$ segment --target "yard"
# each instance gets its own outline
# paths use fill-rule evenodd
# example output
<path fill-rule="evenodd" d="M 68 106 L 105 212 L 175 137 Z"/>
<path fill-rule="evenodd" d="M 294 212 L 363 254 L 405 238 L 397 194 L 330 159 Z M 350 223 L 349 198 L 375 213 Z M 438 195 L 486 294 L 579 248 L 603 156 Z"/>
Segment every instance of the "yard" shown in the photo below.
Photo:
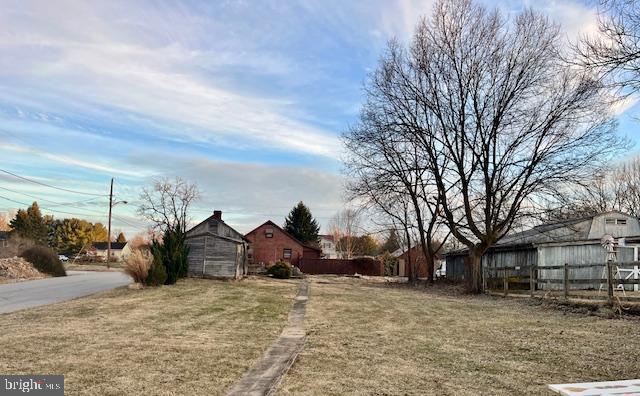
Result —
<path fill-rule="evenodd" d="M 65 374 L 66 394 L 106 395 L 125 394 L 221 394 L 246 371 L 268 346 L 284 326 L 297 288 L 295 282 L 254 280 L 235 282 L 187 279 L 174 286 L 136 290 L 123 288 L 76 300 L 9 314 L 0 315 L 0 372 L 7 374 L 26 374 L 30 373 Z"/>
<path fill-rule="evenodd" d="M 640 337 L 640 321 L 631 319 L 615 320 L 564 312 L 552 308 L 530 305 L 532 302 L 488 297 L 461 297 L 345 278 L 312 278 L 307 309 L 306 326 L 309 333 L 305 348 L 281 385 L 280 394 L 368 394 L 390 395 L 404 394 L 477 395 L 550 394 L 545 384 L 556 383 L 637 378 L 640 371 L 640 358 L 637 353 Z"/>
<path fill-rule="evenodd" d="M 637 348 L 640 337 L 640 319 L 612 319 L 567 312 L 526 301 L 483 296 L 474 297 L 450 295 L 447 290 L 427 291 L 353 278 L 318 276 L 309 278 L 310 293 L 305 322 L 308 334 L 305 348 L 281 383 L 278 394 L 390 394 L 427 394 L 474 395 L 549 394 L 545 384 L 554 383 L 637 378 L 640 368 Z M 252 278 L 239 282 L 186 279 L 175 286 L 137 290 L 123 288 L 82 299 L 0 316 L 0 372 L 8 374 L 29 373 L 65 373 L 67 394 L 223 394 L 257 360 L 283 329 L 297 289 L 296 282 Z"/>

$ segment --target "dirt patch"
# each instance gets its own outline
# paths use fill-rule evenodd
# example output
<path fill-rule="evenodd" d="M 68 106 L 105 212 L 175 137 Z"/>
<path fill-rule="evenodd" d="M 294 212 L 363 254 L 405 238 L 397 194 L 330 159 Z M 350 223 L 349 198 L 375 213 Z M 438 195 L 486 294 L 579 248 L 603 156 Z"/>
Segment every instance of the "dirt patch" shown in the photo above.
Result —
<path fill-rule="evenodd" d="M 42 273 L 33 267 L 33 265 L 22 258 L 18 257 L 14 257 L 12 258 L 4 258 L 0 259 L 0 283 L 5 283 L 44 278 L 49 276 Z"/>

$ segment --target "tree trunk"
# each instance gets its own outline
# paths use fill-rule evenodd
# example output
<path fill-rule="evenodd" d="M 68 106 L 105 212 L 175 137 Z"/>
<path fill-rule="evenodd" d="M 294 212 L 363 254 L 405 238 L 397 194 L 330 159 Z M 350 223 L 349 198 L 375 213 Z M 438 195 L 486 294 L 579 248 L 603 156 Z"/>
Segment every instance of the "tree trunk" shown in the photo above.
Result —
<path fill-rule="evenodd" d="M 429 254 L 426 258 L 427 274 L 428 280 L 427 285 L 432 284 L 433 284 L 434 278 L 434 256 Z"/>
<path fill-rule="evenodd" d="M 473 249 L 471 249 L 468 256 L 465 259 L 465 279 L 467 286 L 467 291 L 471 293 L 477 294 L 482 292 L 482 279 L 481 266 L 482 254 Z"/>

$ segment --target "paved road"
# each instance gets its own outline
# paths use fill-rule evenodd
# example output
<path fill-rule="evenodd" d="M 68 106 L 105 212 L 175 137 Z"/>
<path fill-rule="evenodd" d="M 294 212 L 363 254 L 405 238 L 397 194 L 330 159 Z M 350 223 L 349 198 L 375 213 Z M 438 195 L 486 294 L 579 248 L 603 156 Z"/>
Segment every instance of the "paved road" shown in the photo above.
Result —
<path fill-rule="evenodd" d="M 11 312 L 27 308 L 50 304 L 85 296 L 106 290 L 126 285 L 132 282 L 128 276 L 118 271 L 107 272 L 89 271 L 67 271 L 68 276 L 21 282 L 0 285 L 0 313 Z"/>

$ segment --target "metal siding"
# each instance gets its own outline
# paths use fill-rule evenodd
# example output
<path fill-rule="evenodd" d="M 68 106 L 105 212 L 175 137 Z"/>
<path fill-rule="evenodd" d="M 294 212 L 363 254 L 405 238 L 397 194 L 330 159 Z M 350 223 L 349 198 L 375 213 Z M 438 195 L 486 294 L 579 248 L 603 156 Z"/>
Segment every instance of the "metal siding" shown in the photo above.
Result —
<path fill-rule="evenodd" d="M 606 261 L 606 252 L 600 244 L 590 244 L 586 245 L 546 246 L 539 247 L 539 261 L 538 280 L 553 279 L 563 279 L 563 269 L 555 269 L 545 270 L 540 267 L 562 265 L 568 263 L 570 268 L 572 264 L 602 264 L 603 267 L 583 268 L 579 268 L 569 269 L 569 277 L 572 279 L 590 279 L 606 278 L 606 274 L 602 272 Z M 622 262 L 629 262 L 633 261 L 633 247 L 618 247 L 617 261 Z M 592 283 L 590 284 L 572 284 L 570 288 L 577 289 L 599 289 L 600 283 Z M 563 288 L 562 284 L 557 283 L 553 284 L 542 284 L 542 290 L 559 290 Z"/>

